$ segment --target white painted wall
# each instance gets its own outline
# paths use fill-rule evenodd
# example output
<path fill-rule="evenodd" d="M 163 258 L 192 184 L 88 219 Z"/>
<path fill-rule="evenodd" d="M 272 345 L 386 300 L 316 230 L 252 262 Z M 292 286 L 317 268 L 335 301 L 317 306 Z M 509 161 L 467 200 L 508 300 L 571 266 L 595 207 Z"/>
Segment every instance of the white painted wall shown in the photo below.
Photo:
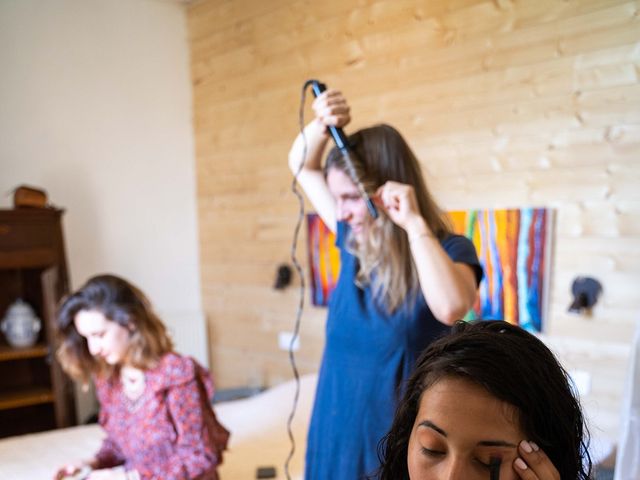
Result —
<path fill-rule="evenodd" d="M 175 332 L 182 321 L 202 321 L 198 261 L 192 107 L 186 20 L 183 7 L 176 2 L 153 0 L 1 0 L 0 11 L 0 208 L 12 207 L 11 189 L 21 183 L 45 187 L 53 204 L 66 209 L 64 224 L 72 287 L 77 287 L 95 273 L 114 272 L 141 286 Z M 203 350 L 190 352 L 208 364 Z"/>
<path fill-rule="evenodd" d="M 45 187 L 53 204 L 66 208 L 65 231 L 72 283 L 75 288 L 95 273 L 109 271 L 128 277 L 146 291 L 160 310 L 200 310 L 191 93 L 186 25 L 181 5 L 153 0 L 53 0 L 3 0 L 0 4 L 0 189 L 3 194 L 22 182 Z M 12 199 L 3 195 L 0 205 L 9 209 Z"/>

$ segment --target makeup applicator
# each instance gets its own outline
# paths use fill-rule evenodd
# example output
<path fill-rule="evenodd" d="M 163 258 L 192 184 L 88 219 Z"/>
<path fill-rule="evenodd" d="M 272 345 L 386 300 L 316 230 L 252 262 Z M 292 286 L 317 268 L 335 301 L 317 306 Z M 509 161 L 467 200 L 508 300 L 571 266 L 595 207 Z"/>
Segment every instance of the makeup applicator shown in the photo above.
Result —
<path fill-rule="evenodd" d="M 501 463 L 501 458 L 495 457 L 491 457 L 490 460 L 489 464 L 490 474 L 490 480 L 499 480 Z"/>

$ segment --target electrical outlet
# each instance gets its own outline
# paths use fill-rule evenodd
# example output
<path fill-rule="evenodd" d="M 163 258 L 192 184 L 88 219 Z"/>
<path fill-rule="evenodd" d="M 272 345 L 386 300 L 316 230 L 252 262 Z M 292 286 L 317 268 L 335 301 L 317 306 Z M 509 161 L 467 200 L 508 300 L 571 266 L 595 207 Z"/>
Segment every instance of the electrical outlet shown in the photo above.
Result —
<path fill-rule="evenodd" d="M 278 335 L 278 344 L 280 349 L 285 351 L 289 351 L 289 350 L 293 336 L 293 332 L 281 331 Z M 300 344 L 300 340 L 298 336 L 294 342 L 292 350 L 295 351 L 299 350 Z"/>

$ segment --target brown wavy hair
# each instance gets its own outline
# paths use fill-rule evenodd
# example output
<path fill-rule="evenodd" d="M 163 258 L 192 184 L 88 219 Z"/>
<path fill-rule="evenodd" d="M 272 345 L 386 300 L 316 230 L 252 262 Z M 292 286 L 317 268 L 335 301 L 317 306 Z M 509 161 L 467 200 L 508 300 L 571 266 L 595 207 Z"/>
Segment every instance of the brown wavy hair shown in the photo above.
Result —
<path fill-rule="evenodd" d="M 154 367 L 163 355 L 173 350 L 173 345 L 165 326 L 153 310 L 149 301 L 140 289 L 123 279 L 114 275 L 99 275 L 90 279 L 78 290 L 62 299 L 58 308 L 56 324 L 60 345 L 56 353 L 63 369 L 70 375 L 86 384 L 92 375 L 110 375 L 120 367 L 110 366 L 100 359 L 92 356 L 89 351 L 86 339 L 77 331 L 74 320 L 79 311 L 98 311 L 108 319 L 130 330 L 129 344 L 122 363 L 145 370 Z"/>
<path fill-rule="evenodd" d="M 335 146 L 328 154 L 324 169 L 325 177 L 333 167 L 342 171 L 356 184 L 361 183 L 370 196 L 387 181 L 393 181 L 413 186 L 417 200 L 420 213 L 435 236 L 441 240 L 453 232 L 447 217 L 436 203 L 428 189 L 417 158 L 401 134 L 394 128 L 385 123 L 360 130 L 349 136 L 348 140 L 354 153 L 347 158 Z M 355 282 L 360 286 L 371 285 L 376 299 L 390 314 L 404 304 L 407 297 L 415 294 L 419 287 L 418 275 L 414 265 L 405 230 L 394 224 L 385 214 L 380 214 L 377 220 L 370 219 L 369 234 L 365 242 L 357 244 L 354 239 L 347 239 L 348 249 L 359 259 L 359 269 Z"/>

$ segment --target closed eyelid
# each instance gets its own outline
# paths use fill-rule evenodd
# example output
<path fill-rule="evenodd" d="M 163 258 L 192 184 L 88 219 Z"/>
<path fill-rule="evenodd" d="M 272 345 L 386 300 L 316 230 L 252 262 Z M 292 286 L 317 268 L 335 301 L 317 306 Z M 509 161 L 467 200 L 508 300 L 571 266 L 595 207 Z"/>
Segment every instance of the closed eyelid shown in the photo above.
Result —
<path fill-rule="evenodd" d="M 517 458 L 517 451 L 510 448 L 507 449 L 503 448 L 497 448 L 489 449 L 480 447 L 481 449 L 475 451 L 475 455 L 477 460 L 485 466 L 490 468 L 492 461 L 496 461 L 500 464 L 505 462 L 509 463 L 513 461 Z"/>
<path fill-rule="evenodd" d="M 429 448 L 425 447 L 421 447 L 422 454 L 425 455 L 432 457 L 441 456 L 446 455 L 446 451 L 442 450 Z"/>
<path fill-rule="evenodd" d="M 515 447 L 507 442 L 497 441 L 488 441 L 486 442 L 479 442 L 476 446 L 475 453 L 478 459 L 484 464 L 488 466 L 492 458 L 496 458 L 501 460 L 513 458 L 514 460 L 517 455 L 517 446 Z"/>

